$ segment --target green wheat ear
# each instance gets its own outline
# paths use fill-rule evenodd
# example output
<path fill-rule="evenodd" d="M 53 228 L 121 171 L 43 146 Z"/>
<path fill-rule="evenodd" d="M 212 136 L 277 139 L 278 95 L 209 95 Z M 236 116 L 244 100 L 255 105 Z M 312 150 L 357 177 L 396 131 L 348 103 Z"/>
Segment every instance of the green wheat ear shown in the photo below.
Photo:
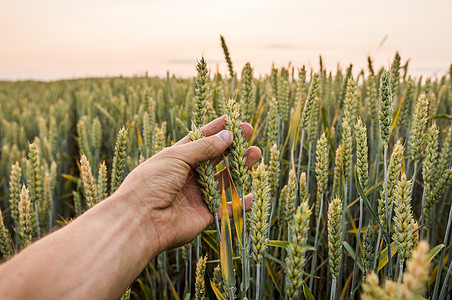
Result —
<path fill-rule="evenodd" d="M 377 83 L 378 79 L 373 75 L 369 75 L 368 82 L 368 86 L 369 108 L 369 117 L 372 123 L 372 137 L 373 135 L 372 145 L 378 144 L 377 139 L 378 139 L 379 131 L 379 126 L 376 124 L 379 124 L 379 109 L 378 88 Z"/>
<path fill-rule="evenodd" d="M 390 212 L 392 209 L 392 205 L 394 197 L 394 191 L 398 181 L 399 181 L 401 174 L 403 159 L 404 147 L 399 139 L 394 147 L 393 152 L 390 159 L 387 172 L 388 180 L 388 208 Z M 380 197 L 378 201 L 378 213 L 381 224 L 386 224 L 386 212 L 384 191 L 382 189 L 380 192 Z"/>
<path fill-rule="evenodd" d="M 201 190 L 203 195 L 203 198 L 208 207 L 210 212 L 215 216 L 218 212 L 219 207 L 221 202 L 220 194 L 217 188 L 218 182 L 214 179 L 215 171 L 210 161 L 203 161 L 198 164 L 197 171 L 199 175 L 199 179 L 198 181 L 201 186 Z M 202 138 L 203 136 L 201 129 L 193 125 L 193 129 L 189 134 L 190 138 L 194 141 Z"/>
<path fill-rule="evenodd" d="M 227 104 L 226 109 L 225 129 L 231 131 L 233 135 L 233 141 L 230 147 L 229 163 L 231 167 L 232 175 L 233 178 L 238 187 L 242 189 L 244 184 L 248 179 L 248 169 L 245 165 L 246 157 L 244 157 L 245 152 L 248 147 L 248 145 L 243 136 L 241 128 L 239 126 L 241 119 L 240 109 L 237 103 L 234 99 L 230 99 Z"/>
<path fill-rule="evenodd" d="M 287 295 L 291 298 L 295 298 L 298 294 L 303 281 L 302 277 L 303 273 L 303 269 L 306 262 L 305 254 L 307 249 L 307 245 L 309 226 L 309 220 L 311 215 L 311 211 L 308 206 L 308 202 L 305 198 L 300 204 L 289 226 L 292 233 L 289 242 L 289 247 L 287 248 L 286 267 L 286 281 Z"/>
<path fill-rule="evenodd" d="M 300 175 L 299 184 L 299 196 L 300 202 L 305 201 L 309 196 L 307 186 L 307 179 L 306 172 L 302 172 Z"/>
<path fill-rule="evenodd" d="M 428 228 L 430 228 L 432 216 L 431 217 L 432 207 L 437 204 L 440 198 L 443 194 L 447 188 L 452 182 L 452 168 L 444 170 L 444 171 L 437 180 L 427 195 L 425 201 L 424 210 L 425 220 Z"/>
<path fill-rule="evenodd" d="M 86 200 L 88 208 L 90 208 L 94 206 L 97 202 L 98 197 L 97 190 L 96 181 L 92 174 L 92 172 L 91 167 L 87 158 L 83 153 L 80 160 L 80 172 L 83 183 Z"/>
<path fill-rule="evenodd" d="M 272 66 L 270 77 L 270 81 L 271 87 L 272 95 L 276 100 L 276 98 L 278 94 L 278 69 L 277 69 Z"/>
<path fill-rule="evenodd" d="M 368 157 L 367 134 L 367 128 L 360 118 L 355 125 L 355 134 L 357 150 L 356 149 L 357 158 L 356 163 L 359 180 L 364 190 L 367 190 L 368 186 L 369 177 L 368 164 Z"/>
<path fill-rule="evenodd" d="M 289 115 L 289 84 L 287 80 L 282 77 L 281 77 L 279 81 L 277 98 L 278 104 L 278 113 L 280 117 L 280 121 L 285 123 L 288 119 Z"/>
<path fill-rule="evenodd" d="M 369 274 L 373 269 L 374 257 L 375 246 L 377 237 L 377 232 L 376 227 L 371 224 L 369 224 L 363 236 L 363 255 L 362 260 L 365 274 Z"/>
<path fill-rule="evenodd" d="M 196 265 L 196 269 L 195 288 L 195 299 L 202 300 L 206 299 L 206 296 L 205 277 L 207 258 L 207 254 L 205 257 L 200 257 Z"/>
<path fill-rule="evenodd" d="M 278 226 L 282 231 L 286 226 L 286 210 L 287 200 L 288 202 L 287 196 L 288 186 L 284 185 L 280 192 L 278 204 L 278 209 L 277 213 L 278 219 Z"/>
<path fill-rule="evenodd" d="M 337 147 L 336 151 L 334 167 L 333 172 L 333 195 L 339 195 L 340 191 L 341 177 L 343 162 L 343 145 L 341 144 Z"/>
<path fill-rule="evenodd" d="M 328 242 L 329 264 L 330 272 L 333 279 L 337 279 L 341 265 L 342 255 L 342 246 L 341 241 L 343 228 L 342 219 L 342 201 L 338 198 L 334 198 L 332 202 L 330 203 L 328 211 Z"/>
<path fill-rule="evenodd" d="M 270 210 L 270 187 L 268 183 L 268 173 L 264 164 L 265 163 L 260 163 L 256 170 L 253 172 L 254 176 L 252 181 L 253 203 L 251 209 L 251 213 L 250 220 L 251 226 L 247 226 L 250 230 L 250 236 L 252 243 L 251 253 L 253 258 L 256 262 L 261 262 L 267 249 L 267 245 L 269 240 L 268 237 Z"/>
<path fill-rule="evenodd" d="M 426 190 L 430 190 L 434 184 L 436 177 L 435 171 L 437 171 L 436 166 L 438 154 L 439 142 L 439 130 L 436 124 L 433 123 L 427 132 L 426 136 L 426 140 L 425 157 L 422 167 L 422 171 L 424 183 Z"/>
<path fill-rule="evenodd" d="M 327 189 L 328 183 L 328 177 L 329 155 L 329 147 L 327 139 L 324 132 L 321 137 L 318 141 L 316 147 L 316 163 L 315 167 L 317 183 L 317 198 L 320 199 L 322 198 Z"/>
<path fill-rule="evenodd" d="M 400 258 L 400 263 L 403 264 L 406 259 L 408 259 L 413 248 L 412 239 L 412 230 L 413 230 L 411 221 L 413 217 L 411 209 L 411 197 L 410 192 L 412 181 L 406 179 L 406 175 L 404 173 L 395 191 L 394 210 L 394 230 L 393 239 Z"/>
<path fill-rule="evenodd" d="M 344 180 L 344 185 L 348 183 L 351 175 L 352 160 L 353 150 L 353 141 L 351 125 L 347 119 L 344 119 L 342 123 L 342 140 L 343 144 L 342 157 L 343 164 Z"/>
<path fill-rule="evenodd" d="M 410 77 L 407 81 L 405 91 L 404 93 L 402 106 L 397 121 L 397 126 L 403 126 L 407 128 L 412 115 L 414 98 L 414 85 L 413 81 Z"/>
<path fill-rule="evenodd" d="M 399 87 L 400 79 L 400 66 L 401 58 L 398 52 L 396 52 L 393 62 L 391 66 L 391 89 L 393 93 L 393 95 L 397 96 Z"/>
<path fill-rule="evenodd" d="M 231 78 L 234 78 L 234 74 L 232 60 L 231 60 L 229 51 L 224 38 L 221 34 L 220 36 L 221 44 L 223 49 L 226 61 L 228 65 L 229 74 Z"/>
<path fill-rule="evenodd" d="M 102 126 L 98 118 L 97 117 L 93 119 L 92 125 L 91 142 L 93 146 L 93 150 L 94 149 L 98 152 L 100 151 L 102 140 Z"/>
<path fill-rule="evenodd" d="M 74 202 L 74 206 L 75 216 L 77 217 L 81 215 L 83 211 L 82 206 L 82 202 L 80 193 L 76 191 L 72 191 L 73 200 Z"/>
<path fill-rule="evenodd" d="M 21 243 L 24 247 L 30 245 L 33 235 L 33 213 L 31 205 L 31 202 L 29 194 L 29 190 L 23 184 L 20 196 L 19 207 L 18 205 L 19 211 L 19 230 L 18 234 L 21 239 Z"/>
<path fill-rule="evenodd" d="M 318 126 L 320 115 L 320 99 L 319 97 L 315 97 L 315 99 L 312 105 L 311 114 L 308 129 L 307 131 L 308 135 L 308 141 L 310 142 L 314 142 L 317 137 Z"/>
<path fill-rule="evenodd" d="M 424 94 L 419 97 L 412 120 L 410 133 L 408 141 L 408 148 L 407 150 L 409 158 L 413 161 L 417 162 L 422 158 L 425 139 L 424 140 L 425 135 L 424 131 L 427 123 L 428 113 L 428 108 L 429 104 L 428 99 L 425 94 Z"/>
<path fill-rule="evenodd" d="M 196 87 L 194 93 L 193 122 L 194 126 L 199 127 L 204 126 L 206 122 L 207 110 L 207 104 L 210 93 L 210 87 L 209 83 L 210 77 L 209 72 L 207 68 L 207 63 L 203 56 L 197 64 L 196 68 L 197 72 Z"/>
<path fill-rule="evenodd" d="M 285 215 L 285 222 L 290 223 L 294 215 L 296 208 L 296 202 L 298 191 L 298 186 L 296 173 L 295 169 L 291 169 L 289 172 L 289 178 L 287 186 L 286 210 Z"/>
<path fill-rule="evenodd" d="M 114 151 L 111 179 L 111 195 L 115 192 L 122 182 L 123 180 L 123 176 L 125 164 L 126 152 L 126 147 L 128 130 L 123 126 L 118 133 Z"/>
<path fill-rule="evenodd" d="M 219 264 L 214 268 L 213 275 L 213 280 L 212 280 L 215 286 L 216 287 L 217 287 L 221 294 L 225 294 L 225 288 L 220 264 Z"/>
<path fill-rule="evenodd" d="M 42 174 L 40 152 L 39 147 L 40 149 L 40 141 L 37 137 L 32 144 L 29 144 L 29 149 L 28 156 L 29 158 L 27 162 L 27 183 L 30 187 L 30 197 L 32 205 L 35 206 L 41 201 L 42 197 Z"/>
<path fill-rule="evenodd" d="M 357 85 L 355 81 L 350 77 L 347 83 L 346 88 L 346 92 L 344 101 L 344 105 L 343 109 L 344 113 L 344 119 L 348 119 L 349 123 L 354 124 L 356 119 L 357 111 Z"/>
<path fill-rule="evenodd" d="M 4 223 L 3 216 L 0 209 L 0 250 L 3 255 L 3 256 L 7 258 L 13 254 L 13 249 L 11 237 L 9 231 L 5 226 Z"/>
<path fill-rule="evenodd" d="M 91 157 L 91 149 L 89 145 L 90 143 L 88 136 L 87 130 L 87 126 L 86 121 L 87 123 L 87 118 L 86 116 L 82 116 L 77 124 L 77 131 L 79 139 L 78 141 L 79 145 L 80 151 L 89 157 Z"/>
<path fill-rule="evenodd" d="M 157 126 L 155 132 L 155 146 L 153 146 L 155 154 L 158 153 L 167 147 L 167 123 L 165 120 L 163 123 L 162 121 L 161 127 Z"/>
<path fill-rule="evenodd" d="M 393 92 L 391 88 L 392 86 L 390 75 L 388 71 L 383 71 L 380 81 L 381 82 L 380 89 L 380 128 L 381 142 L 384 148 L 388 143 L 391 130 L 391 126 L 393 118 L 392 112 Z"/>
<path fill-rule="evenodd" d="M 279 182 L 281 163 L 279 158 L 280 154 L 280 152 L 278 149 L 276 144 L 275 144 L 271 147 L 270 152 L 270 158 L 268 168 L 270 191 L 271 198 L 275 197 L 278 191 L 279 186 Z"/>
<path fill-rule="evenodd" d="M 438 165 L 439 171 L 435 178 L 437 178 L 447 169 L 449 160 L 452 155 L 452 126 L 449 126 L 446 130 L 446 132 L 442 140 L 442 145 L 441 152 L 439 156 Z M 451 88 L 451 96 L 452 94 L 452 86 Z M 452 83 L 452 78 L 451 81 Z"/>
<path fill-rule="evenodd" d="M 244 67 L 242 73 L 242 83 L 241 92 L 242 110 L 243 120 L 249 122 L 251 118 L 254 113 L 255 107 L 255 99 L 253 91 L 253 69 L 248 61 Z"/>
<path fill-rule="evenodd" d="M 108 197 L 108 193 L 107 180 L 108 180 L 107 167 L 105 161 L 102 161 L 98 168 L 97 193 L 97 204 Z"/>
<path fill-rule="evenodd" d="M 310 123 L 312 113 L 312 109 L 319 90 L 319 76 L 318 74 L 314 74 L 311 80 L 311 84 L 308 96 L 307 97 L 302 113 L 301 120 L 301 125 L 303 130 L 308 130 Z"/>
<path fill-rule="evenodd" d="M 375 74 L 373 66 L 373 62 L 371 57 L 369 55 L 367 58 L 368 65 L 368 69 L 370 74 L 373 75 Z"/>
<path fill-rule="evenodd" d="M 15 225 L 18 226 L 19 222 L 19 215 L 18 204 L 20 200 L 21 183 L 20 183 L 22 174 L 22 170 L 20 167 L 19 162 L 17 162 L 11 166 L 11 170 L 9 182 L 9 204 L 11 216 L 13 220 Z"/>

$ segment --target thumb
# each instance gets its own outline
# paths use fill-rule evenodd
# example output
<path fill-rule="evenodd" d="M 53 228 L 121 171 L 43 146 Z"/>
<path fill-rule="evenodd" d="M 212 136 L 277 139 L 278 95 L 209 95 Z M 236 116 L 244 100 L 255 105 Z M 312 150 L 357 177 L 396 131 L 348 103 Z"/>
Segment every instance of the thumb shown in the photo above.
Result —
<path fill-rule="evenodd" d="M 233 136 L 231 132 L 227 130 L 222 130 L 215 135 L 203 138 L 198 140 L 174 147 L 176 152 L 175 154 L 179 156 L 182 160 L 191 165 L 195 164 L 199 162 L 209 160 L 219 156 L 222 152 L 223 153 L 232 142 Z"/>

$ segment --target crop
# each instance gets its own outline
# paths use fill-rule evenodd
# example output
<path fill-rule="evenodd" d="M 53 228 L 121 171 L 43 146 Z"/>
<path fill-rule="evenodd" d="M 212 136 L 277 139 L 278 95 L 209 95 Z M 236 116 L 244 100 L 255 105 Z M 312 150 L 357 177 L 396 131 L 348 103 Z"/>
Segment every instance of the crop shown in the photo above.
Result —
<path fill-rule="evenodd" d="M 0 82 L 0 176 L 1 182 L 0 247 L 3 261 L 8 259 L 36 240 L 61 227 L 116 191 L 127 174 L 141 163 L 188 134 L 194 140 L 202 138 L 201 126 L 226 113 L 226 128 L 233 132 L 233 144 L 218 165 L 203 161 L 197 165 L 198 180 L 205 202 L 217 221 L 191 243 L 166 252 L 151 260 L 123 299 L 205 298 L 276 299 L 280 298 L 335 299 L 341 298 L 393 299 L 442 299 L 450 289 L 452 265 L 451 229 L 452 223 L 452 65 L 449 73 L 421 79 L 411 75 L 406 61 L 398 52 L 389 68 L 379 67 L 368 57 L 368 70 L 360 70 L 350 64 L 346 69 L 328 70 L 323 66 L 271 66 L 267 75 L 255 77 L 252 59 L 244 65 L 240 74 L 224 38 L 220 38 L 228 69 L 228 74 L 211 73 L 212 65 L 203 57 L 197 63 L 191 80 L 169 75 L 165 78 L 147 77 L 91 78 L 50 82 Z M 230 221 L 232 250 L 220 255 L 221 229 L 217 214 L 223 194 L 236 210 Z M 214 172 L 228 165 L 233 185 L 226 190 L 218 190 Z M 244 155 L 249 144 L 260 147 L 264 158 L 254 167 L 248 166 Z M 245 120 L 254 126 L 254 135 L 248 140 L 243 139 L 239 125 Z M 250 191 L 255 199 L 249 212 L 244 211 L 243 198 Z"/>

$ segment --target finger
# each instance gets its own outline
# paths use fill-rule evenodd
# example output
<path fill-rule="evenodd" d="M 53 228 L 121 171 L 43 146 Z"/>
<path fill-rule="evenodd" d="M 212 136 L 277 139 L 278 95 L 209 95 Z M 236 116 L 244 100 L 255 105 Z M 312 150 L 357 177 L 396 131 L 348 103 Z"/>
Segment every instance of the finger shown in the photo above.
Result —
<path fill-rule="evenodd" d="M 242 135 L 246 141 L 249 137 L 250 138 L 254 131 L 253 127 L 250 124 L 246 123 L 242 123 L 238 126 L 242 129 Z M 214 166 L 218 164 L 219 162 L 223 160 L 223 154 L 226 155 L 228 155 L 230 151 L 229 148 L 226 151 L 219 156 L 211 160 L 211 162 Z"/>
<path fill-rule="evenodd" d="M 233 137 L 231 132 L 227 130 L 223 130 L 215 135 L 207 137 L 202 138 L 193 142 L 188 143 L 167 148 L 165 154 L 174 158 L 182 160 L 188 164 L 193 165 L 199 162 L 209 160 L 214 158 L 218 156 L 225 151 L 232 142 Z"/>
<path fill-rule="evenodd" d="M 245 166 L 249 169 L 257 162 L 258 162 L 261 157 L 261 151 L 258 147 L 254 146 L 250 146 L 247 150 L 244 155 L 246 158 L 245 162 Z M 221 189 L 224 185 L 225 190 L 226 189 L 230 187 L 230 179 L 227 168 L 223 168 L 221 171 L 216 174 L 215 173 L 215 178 L 219 183 L 218 185 L 218 189 Z M 223 186 L 222 185 L 223 182 Z"/>
<path fill-rule="evenodd" d="M 250 210 L 252 203 L 253 198 L 253 194 L 251 193 L 246 195 L 245 195 L 244 199 L 245 203 L 245 209 L 246 211 Z M 233 217 L 233 213 L 232 202 L 228 202 L 227 204 L 228 210 L 228 214 L 231 219 Z M 218 215 L 220 221 L 221 219 L 221 205 L 218 211 L 219 212 Z"/>
<path fill-rule="evenodd" d="M 215 119 L 209 123 L 203 126 L 201 129 L 205 137 L 206 136 L 210 136 L 219 132 L 224 129 L 225 125 L 225 115 Z M 191 138 L 187 135 L 176 143 L 174 146 L 177 145 L 185 144 L 191 141 Z"/>
<path fill-rule="evenodd" d="M 224 116 L 214 120 L 201 128 L 202 131 L 204 136 L 210 136 L 215 134 L 219 132 L 225 128 L 225 116 Z M 241 128 L 243 137 L 246 139 L 250 138 L 254 131 L 253 127 L 248 123 L 240 123 L 238 128 Z M 175 145 L 178 145 L 185 144 L 191 141 L 191 137 L 187 135 L 176 143 Z"/>

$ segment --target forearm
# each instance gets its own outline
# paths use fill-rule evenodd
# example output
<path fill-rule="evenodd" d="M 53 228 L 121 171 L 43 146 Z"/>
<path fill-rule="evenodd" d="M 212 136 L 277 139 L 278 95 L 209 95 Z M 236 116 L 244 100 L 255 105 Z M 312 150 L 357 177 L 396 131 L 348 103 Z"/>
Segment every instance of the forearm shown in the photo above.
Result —
<path fill-rule="evenodd" d="M 145 211 L 129 205 L 125 195 L 118 194 L 107 199 L 94 207 L 65 227 L 37 242 L 24 250 L 18 255 L 0 267 L 0 299 L 24 298 L 31 299 L 77 298 L 106 299 L 118 297 L 140 272 L 145 266 L 149 259 L 159 252 L 158 240 L 150 223 L 151 216 Z"/>

